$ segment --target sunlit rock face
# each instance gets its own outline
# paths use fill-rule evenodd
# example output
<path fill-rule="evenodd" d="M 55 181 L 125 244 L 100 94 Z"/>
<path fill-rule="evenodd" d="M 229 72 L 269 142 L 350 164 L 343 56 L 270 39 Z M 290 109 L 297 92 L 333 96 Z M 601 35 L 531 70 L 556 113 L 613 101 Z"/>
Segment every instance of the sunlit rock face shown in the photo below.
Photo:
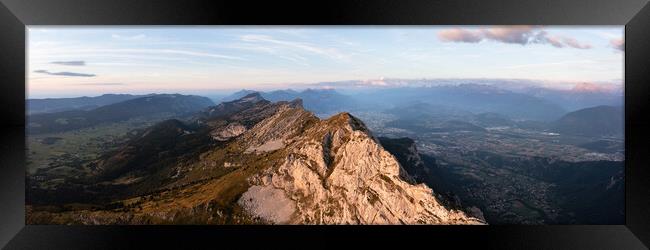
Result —
<path fill-rule="evenodd" d="M 231 138 L 238 136 L 244 132 L 246 131 L 246 127 L 236 122 L 234 122 L 227 125 L 227 126 L 222 129 L 217 130 L 212 132 L 211 134 L 213 139 L 220 141 L 225 141 Z"/>
<path fill-rule="evenodd" d="M 469 216 L 464 212 L 446 207 L 426 184 L 417 184 L 395 157 L 381 146 L 362 121 L 347 113 L 341 113 L 324 120 L 305 110 L 300 100 L 270 103 L 253 93 L 241 99 L 222 103 L 197 114 L 190 125 L 177 120 L 164 121 L 147 129 L 143 135 L 132 139 L 116 153 L 112 152 L 95 163 L 97 167 L 93 178 L 102 179 L 101 185 L 122 185 L 130 190 L 113 200 L 117 209 L 63 211 L 59 212 L 29 210 L 29 223 L 36 224 L 312 224 L 485 224 L 480 215 Z M 413 147 L 407 149 L 409 162 L 414 162 L 413 167 L 422 168 L 417 149 Z M 103 193 L 104 197 L 111 198 L 113 194 Z"/>
<path fill-rule="evenodd" d="M 348 113 L 341 113 L 325 120 L 320 120 L 297 105 L 287 105 L 278 109 L 276 114 L 264 120 L 241 136 L 249 146 L 248 154 L 280 149 L 267 146 L 268 142 L 283 146 L 286 156 L 280 165 L 270 167 L 249 179 L 251 187 L 241 196 L 238 203 L 255 217 L 269 223 L 282 224 L 484 224 L 483 220 L 466 215 L 464 212 L 445 208 L 435 197 L 433 191 L 424 184 L 413 185 L 406 181 L 398 161 L 381 146 L 362 122 Z"/>

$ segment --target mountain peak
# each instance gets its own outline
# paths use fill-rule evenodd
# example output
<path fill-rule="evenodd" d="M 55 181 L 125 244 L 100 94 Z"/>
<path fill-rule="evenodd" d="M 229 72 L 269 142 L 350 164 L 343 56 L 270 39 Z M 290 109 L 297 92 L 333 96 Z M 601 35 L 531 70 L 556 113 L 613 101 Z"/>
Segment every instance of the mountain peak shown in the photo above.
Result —
<path fill-rule="evenodd" d="M 578 83 L 570 90 L 573 92 L 578 92 L 597 93 L 615 92 L 618 88 L 615 84 L 599 84 L 595 83 L 581 82 L 582 83 Z"/>
<path fill-rule="evenodd" d="M 252 102 L 254 103 L 260 101 L 265 100 L 261 95 L 259 92 L 252 92 L 254 93 L 250 93 L 241 98 L 236 101 L 241 102 Z"/>
<path fill-rule="evenodd" d="M 370 131 L 362 121 L 354 116 L 348 112 L 341 112 L 327 119 L 325 122 L 332 125 L 339 125 L 337 126 L 344 125 L 349 126 L 352 130 L 356 130 L 363 131 L 367 133 L 371 132 Z"/>
<path fill-rule="evenodd" d="M 257 91 L 245 89 L 241 89 L 243 90 L 238 91 L 233 94 L 238 95 L 244 95 L 252 93 L 257 92 Z"/>
<path fill-rule="evenodd" d="M 471 217 L 460 211 L 445 208 L 435 196 L 430 188 L 423 184 L 413 185 L 403 179 L 401 167 L 397 160 L 372 137 L 363 122 L 347 112 L 342 112 L 323 121 L 303 109 L 291 107 L 287 105 L 279 109 L 276 114 L 259 123 L 242 137 L 243 145 L 249 146 L 244 153 L 267 154 L 274 152 L 277 163 L 270 166 L 268 170 L 260 172 L 250 178 L 250 186 L 241 196 L 237 203 L 254 217 L 268 223 L 291 224 L 480 224 L 485 223 L 480 219 Z"/>
<path fill-rule="evenodd" d="M 191 216 L 213 215 L 206 223 L 229 221 L 236 223 L 257 222 L 275 224 L 484 224 L 483 219 L 470 216 L 459 210 L 446 208 L 426 184 L 415 184 L 405 180 L 404 172 L 399 162 L 372 137 L 362 121 L 345 111 L 323 121 L 300 106 L 301 99 L 288 102 L 224 102 L 205 111 L 206 123 L 189 125 L 177 120 L 162 122 L 120 148 L 117 154 L 109 154 L 95 162 L 97 171 L 96 178 L 103 180 L 120 180 L 135 177 L 133 191 L 142 196 L 161 191 L 152 184 L 166 181 L 166 197 L 154 195 L 142 202 L 147 211 L 126 210 L 135 215 L 125 220 L 132 223 L 140 223 L 150 216 L 164 222 L 177 220 L 173 215 L 184 214 Z M 90 220 L 102 219 L 115 220 L 122 213 L 112 210 L 93 215 Z M 238 101 L 261 99 L 259 93 L 248 95 Z"/>
<path fill-rule="evenodd" d="M 294 108 L 304 108 L 303 105 L 303 100 L 301 98 L 297 98 L 293 100 L 294 101 L 289 102 L 289 105 Z"/>
<path fill-rule="evenodd" d="M 622 137 L 624 134 L 624 126 L 623 115 L 624 111 L 622 107 L 618 107 L 601 105 L 599 106 L 581 109 L 568 113 L 553 123 L 552 131 L 562 134 L 567 134 L 587 136 L 609 136 Z"/>
<path fill-rule="evenodd" d="M 261 96 L 259 92 L 253 92 L 251 93 L 246 94 L 244 97 L 241 98 L 259 97 L 261 97 Z"/>

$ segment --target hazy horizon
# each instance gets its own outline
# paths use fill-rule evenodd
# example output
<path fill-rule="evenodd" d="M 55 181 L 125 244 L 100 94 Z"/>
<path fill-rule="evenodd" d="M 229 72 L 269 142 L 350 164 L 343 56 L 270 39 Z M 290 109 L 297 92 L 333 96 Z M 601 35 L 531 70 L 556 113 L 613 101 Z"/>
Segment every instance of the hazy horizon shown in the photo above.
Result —
<path fill-rule="evenodd" d="M 374 88 L 385 79 L 519 79 L 554 88 L 569 89 L 578 84 L 586 83 L 598 85 L 623 85 L 623 27 L 615 26 L 453 26 L 405 27 L 272 27 L 267 28 L 251 27 L 164 27 L 160 28 L 74 27 L 70 28 L 30 26 L 28 33 L 28 71 L 27 98 L 45 98 L 95 96 L 105 93 L 143 94 L 150 93 L 175 93 L 188 94 L 233 92 L 242 89 L 268 90 L 282 89 L 333 88 L 317 84 L 324 82 L 358 81 Z"/>
<path fill-rule="evenodd" d="M 83 28 L 29 27 L 26 132 L 25 223 L 30 225 L 245 224 L 460 224 L 520 225 L 619 224 L 625 222 L 625 135 L 623 26 L 463 26 L 245 27 L 193 27 L 129 28 L 92 26 Z M 95 97 L 104 94 L 135 94 Z M 95 98 L 56 99 L 83 96 Z"/>

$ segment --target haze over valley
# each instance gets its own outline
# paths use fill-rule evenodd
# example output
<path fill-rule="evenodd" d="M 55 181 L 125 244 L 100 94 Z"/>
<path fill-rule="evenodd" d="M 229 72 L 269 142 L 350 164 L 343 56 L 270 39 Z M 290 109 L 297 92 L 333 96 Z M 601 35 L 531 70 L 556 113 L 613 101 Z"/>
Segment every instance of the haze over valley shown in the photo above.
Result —
<path fill-rule="evenodd" d="M 26 109 L 26 224 L 74 224 L 93 225 L 134 224 L 437 224 L 441 225 L 526 224 L 622 224 L 624 220 L 624 114 L 622 52 L 624 46 L 621 27 L 486 26 L 464 27 L 423 27 L 419 28 L 255 28 L 251 27 L 219 28 L 70 29 L 30 27 L 30 68 Z"/>
<path fill-rule="evenodd" d="M 404 173 L 398 173 L 401 182 L 426 184 L 446 207 L 472 214 L 491 224 L 536 224 L 617 223 L 622 220 L 623 163 L 624 155 L 622 108 L 614 96 L 621 92 L 600 92 L 584 93 L 584 103 L 559 104 L 546 98 L 487 85 L 467 84 L 423 87 L 401 87 L 354 92 L 328 89 L 282 90 L 265 91 L 241 90 L 216 100 L 203 97 L 174 94 L 124 95 L 115 94 L 71 99 L 29 100 L 27 104 L 40 102 L 71 103 L 56 108 L 63 111 L 34 111 L 28 116 L 29 204 L 40 210 L 40 204 L 59 203 L 64 212 L 56 213 L 39 211 L 34 214 L 34 223 L 52 223 L 57 220 L 86 224 L 93 222 L 71 217 L 70 213 L 80 210 L 110 223 L 194 222 L 174 218 L 145 220 L 139 217 L 124 221 L 117 219 L 119 213 L 132 213 L 145 204 L 142 199 L 152 199 L 161 206 L 167 202 L 162 197 L 178 197 L 189 188 L 196 189 L 217 180 L 228 181 L 234 171 L 249 171 L 247 156 L 264 158 L 266 163 L 274 157 L 290 157 L 282 148 L 295 139 L 295 130 L 320 119 L 327 122 L 349 113 L 345 119 L 358 120 L 373 141 L 396 159 Z M 260 206 L 284 206 L 284 204 L 236 204 L 238 210 L 248 205 L 262 217 L 247 222 L 299 223 L 288 219 L 287 214 L 269 216 Z M 269 105 L 300 105 L 301 116 L 276 120 L 288 114 L 253 106 L 260 102 Z M 259 140 L 237 157 L 232 144 Z M 591 96 L 607 95 L 613 96 L 596 106 L 572 110 L 572 107 L 593 105 Z M 256 195 L 280 195 L 261 186 Z M 105 105 L 92 109 L 87 108 L 98 99 L 107 100 Z M 331 223 L 353 223 L 349 219 L 332 217 Z M 205 198 L 208 206 L 214 202 L 226 202 L 217 197 Z M 276 131 L 267 136 L 252 132 L 260 129 Z M 219 223 L 244 223 L 228 216 Z M 230 199 L 254 194 L 243 192 Z M 129 205 L 132 199 L 139 199 L 138 205 Z M 74 207 L 86 203 L 94 204 L 89 207 Z M 286 207 L 288 214 L 297 213 Z M 185 213 L 182 209 L 170 213 Z M 200 223 L 216 223 L 212 220 Z"/>

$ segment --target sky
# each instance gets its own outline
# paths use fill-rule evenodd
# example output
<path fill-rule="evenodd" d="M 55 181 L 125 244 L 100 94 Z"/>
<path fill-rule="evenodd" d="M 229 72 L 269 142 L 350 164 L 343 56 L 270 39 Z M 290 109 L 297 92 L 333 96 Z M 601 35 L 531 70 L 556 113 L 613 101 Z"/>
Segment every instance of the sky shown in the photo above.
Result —
<path fill-rule="evenodd" d="M 29 26 L 28 31 L 28 75 L 27 92 L 28 98 L 90 96 L 108 93 L 195 93 L 244 89 L 279 89 L 320 82 L 393 78 L 402 79 L 466 79 L 470 78 L 539 80 L 561 85 L 572 85 L 585 82 L 596 84 L 623 84 L 624 26 L 345 26 L 226 26 L 145 26 L 141 27 L 123 26 Z"/>

